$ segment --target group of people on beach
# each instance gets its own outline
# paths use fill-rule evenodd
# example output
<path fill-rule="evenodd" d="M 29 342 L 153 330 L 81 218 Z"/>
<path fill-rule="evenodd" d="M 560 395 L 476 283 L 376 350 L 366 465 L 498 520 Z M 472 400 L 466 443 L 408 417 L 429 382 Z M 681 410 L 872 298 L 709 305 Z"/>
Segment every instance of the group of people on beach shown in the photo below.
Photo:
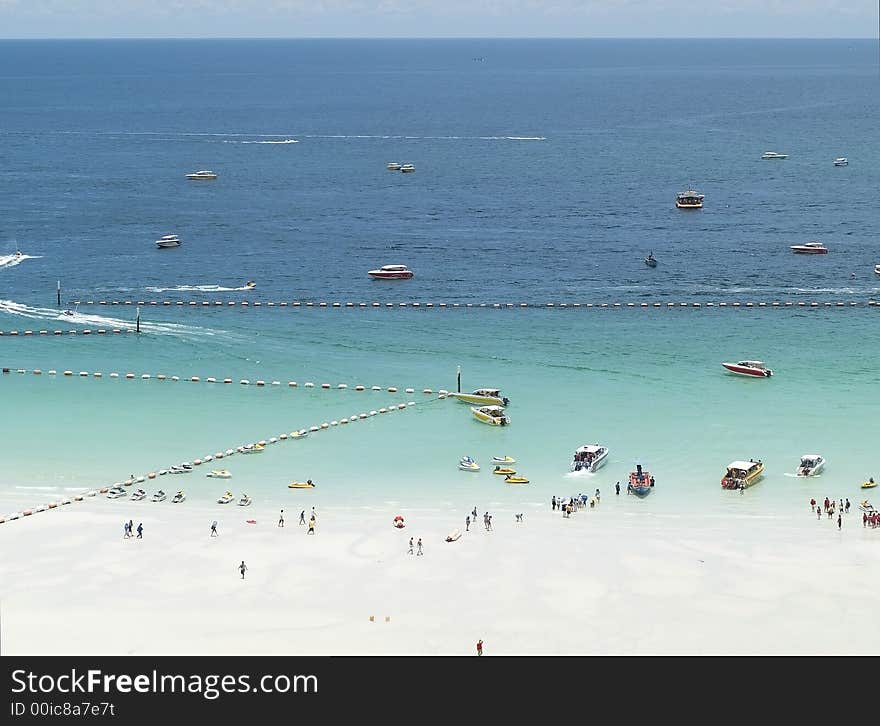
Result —
<path fill-rule="evenodd" d="M 810 503 L 811 511 L 815 511 L 817 515 L 817 520 L 822 518 L 823 509 L 828 519 L 833 519 L 835 513 L 837 513 L 837 524 L 839 531 L 842 527 L 842 514 L 850 511 L 851 503 L 847 497 L 844 504 L 844 498 L 839 499 L 839 510 L 837 501 L 826 496 L 822 505 L 817 504 L 815 498 L 811 498 Z"/>
<path fill-rule="evenodd" d="M 568 518 L 572 513 L 584 508 L 588 505 L 592 508 L 599 504 L 601 497 L 600 490 L 597 488 L 592 496 L 580 493 L 576 496 L 572 496 L 564 499 L 553 495 L 551 499 L 551 511 L 561 510 L 563 518 Z M 619 482 L 617 492 L 619 495 Z"/>
<path fill-rule="evenodd" d="M 130 521 L 124 522 L 124 538 L 133 538 L 133 520 L 128 520 Z M 143 538 L 143 524 L 140 522 L 136 530 L 137 532 L 137 538 Z"/>

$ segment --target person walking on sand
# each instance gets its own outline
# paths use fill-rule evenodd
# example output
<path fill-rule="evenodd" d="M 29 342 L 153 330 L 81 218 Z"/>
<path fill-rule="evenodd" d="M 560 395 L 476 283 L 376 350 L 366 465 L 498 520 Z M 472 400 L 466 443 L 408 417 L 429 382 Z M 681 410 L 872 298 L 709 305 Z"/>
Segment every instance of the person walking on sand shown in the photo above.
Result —
<path fill-rule="evenodd" d="M 866 512 L 863 512 L 863 527 L 867 527 L 867 523 L 868 517 Z"/>
<path fill-rule="evenodd" d="M 469 526 L 471 521 L 469 516 L 470 515 L 466 516 L 466 531 L 469 531 Z"/>
<path fill-rule="evenodd" d="M 615 491 L 617 496 L 619 496 L 620 492 L 620 482 L 618 481 L 615 486 Z"/>
<path fill-rule="evenodd" d="M 412 555 L 414 550 L 412 549 L 414 548 L 413 541 L 413 537 L 410 537 L 409 542 L 408 554 Z"/>
<path fill-rule="evenodd" d="M 487 521 L 487 529 L 491 531 L 492 529 L 492 517 L 493 516 L 489 515 Z"/>
<path fill-rule="evenodd" d="M 140 522 L 137 528 L 137 538 L 139 539 L 143 537 L 143 524 L 141 523 Z"/>
<path fill-rule="evenodd" d="M 211 526 L 210 537 L 214 537 L 218 536 L 217 527 L 217 522 L 216 520 L 212 522 Z"/>
<path fill-rule="evenodd" d="M 246 570 L 248 569 L 244 561 L 242 560 L 241 564 L 237 567 L 240 571 L 241 575 L 241 579 L 244 579 Z"/>
<path fill-rule="evenodd" d="M 844 512 L 848 514 L 851 505 L 847 496 L 845 506 Z"/>
<path fill-rule="evenodd" d="M 299 524 L 302 525 L 306 524 L 305 523 L 305 519 L 304 515 L 305 513 L 303 509 L 301 512 L 301 514 L 299 520 Z"/>
<path fill-rule="evenodd" d="M 423 555 L 422 546 L 422 541 L 421 537 L 420 537 L 417 542 L 417 555 L 419 556 Z"/>
<path fill-rule="evenodd" d="M 841 530 L 842 522 L 842 516 L 839 512 L 837 519 L 837 523 L 839 531 Z"/>
<path fill-rule="evenodd" d="M 475 521 L 477 517 L 478 514 L 477 509 L 475 506 L 474 509 L 472 511 L 472 515 L 473 521 Z"/>
<path fill-rule="evenodd" d="M 476 646 L 477 654 L 478 656 L 482 656 L 483 652 L 483 642 L 481 638 L 477 643 Z"/>
<path fill-rule="evenodd" d="M 316 513 L 314 505 L 312 508 L 311 514 L 311 518 L 312 520 L 316 520 Z"/>
<path fill-rule="evenodd" d="M 131 537 L 131 533 L 128 522 L 124 522 L 124 538 L 129 538 Z"/>
<path fill-rule="evenodd" d="M 810 503 L 811 508 L 811 512 L 816 505 L 816 501 L 815 498 L 811 498 Z"/>
<path fill-rule="evenodd" d="M 551 503 L 552 511 L 555 511 L 557 507 L 557 502 L 554 494 L 551 499 Z"/>
<path fill-rule="evenodd" d="M 816 511 L 817 515 L 817 519 L 820 520 L 821 518 L 821 509 L 817 504 Z"/>
<path fill-rule="evenodd" d="M 312 517 L 309 521 L 307 534 L 312 535 L 315 533 L 315 521 L 316 521 L 314 517 Z"/>
<path fill-rule="evenodd" d="M 277 526 L 280 527 L 284 527 L 284 518 L 283 514 L 284 510 L 282 509 L 281 508 L 280 512 L 278 524 Z"/>
<path fill-rule="evenodd" d="M 133 520 L 130 519 L 128 525 L 130 537 L 131 535 L 132 537 L 134 528 L 133 525 Z"/>

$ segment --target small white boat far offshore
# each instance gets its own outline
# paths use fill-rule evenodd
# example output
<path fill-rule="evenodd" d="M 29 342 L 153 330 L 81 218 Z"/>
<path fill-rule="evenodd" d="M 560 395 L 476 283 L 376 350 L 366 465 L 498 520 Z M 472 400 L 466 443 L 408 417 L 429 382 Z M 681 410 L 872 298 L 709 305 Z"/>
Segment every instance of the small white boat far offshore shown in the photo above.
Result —
<path fill-rule="evenodd" d="M 509 417 L 506 415 L 503 407 L 496 405 L 489 405 L 480 407 L 472 407 L 471 410 L 475 418 L 479 421 L 490 425 L 503 426 L 509 425 L 510 421 Z"/>
<path fill-rule="evenodd" d="M 375 279 L 410 279 L 415 275 L 406 265 L 396 264 L 382 266 L 378 269 L 368 271 L 368 275 Z"/>
<path fill-rule="evenodd" d="M 875 264 L 874 269 L 875 274 L 876 274 L 880 275 L 880 264 Z"/>
<path fill-rule="evenodd" d="M 761 159 L 784 159 L 789 158 L 787 154 L 778 153 L 773 151 L 766 151 L 762 154 Z"/>
<path fill-rule="evenodd" d="M 834 166 L 847 166 L 848 164 L 848 159 L 845 157 L 839 157 L 834 160 Z"/>
<path fill-rule="evenodd" d="M 676 199 L 675 206 L 680 209 L 699 209 L 703 207 L 704 195 L 695 190 L 691 189 L 681 192 L 676 195 Z"/>
<path fill-rule="evenodd" d="M 218 178 L 218 176 L 215 172 L 208 170 L 200 170 L 193 173 L 186 174 L 186 179 L 191 180 L 213 180 Z"/>
<path fill-rule="evenodd" d="M 486 405 L 505 406 L 509 405 L 509 399 L 503 395 L 499 389 L 493 388 L 479 388 L 470 393 L 452 392 L 447 395 L 466 403 L 478 405 Z"/>
<path fill-rule="evenodd" d="M 409 162 L 408 164 L 404 164 L 400 166 L 400 171 L 403 173 L 411 173 L 416 171 L 415 166 Z"/>
<path fill-rule="evenodd" d="M 574 453 L 570 468 L 571 472 L 584 471 L 592 473 L 598 470 L 606 461 L 609 451 L 607 447 L 597 443 L 584 445 L 578 448 Z"/>
<path fill-rule="evenodd" d="M 182 243 L 177 234 L 170 234 L 162 236 L 156 241 L 157 248 L 168 248 L 179 247 Z"/>
<path fill-rule="evenodd" d="M 398 171 L 400 170 L 402 165 L 400 163 L 396 162 L 389 162 L 386 166 L 387 169 L 393 171 Z"/>
<path fill-rule="evenodd" d="M 824 245 L 824 244 L 818 241 L 812 241 L 797 245 L 791 245 L 790 248 L 794 253 L 803 254 L 827 254 L 828 250 Z"/>
<path fill-rule="evenodd" d="M 797 472 L 797 476 L 805 477 L 812 476 L 819 474 L 824 467 L 825 463 L 825 459 L 821 455 L 815 454 L 808 454 L 802 456 Z"/>

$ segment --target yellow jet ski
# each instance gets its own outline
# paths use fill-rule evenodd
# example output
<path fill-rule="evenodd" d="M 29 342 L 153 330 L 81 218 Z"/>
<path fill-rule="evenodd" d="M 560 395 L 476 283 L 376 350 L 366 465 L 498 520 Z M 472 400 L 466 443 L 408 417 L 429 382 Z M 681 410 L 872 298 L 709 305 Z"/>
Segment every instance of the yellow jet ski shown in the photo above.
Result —
<path fill-rule="evenodd" d="M 874 480 L 872 476 L 868 481 L 863 482 L 861 486 L 862 489 L 866 489 L 873 488 L 877 486 L 877 484 Z"/>
<path fill-rule="evenodd" d="M 505 477 L 505 483 L 516 484 L 522 484 L 529 483 L 529 479 L 521 476 L 513 476 L 509 475 Z"/>
<path fill-rule="evenodd" d="M 502 475 L 514 475 L 517 473 L 515 469 L 507 467 L 496 466 L 493 471 L 493 474 Z"/>
<path fill-rule="evenodd" d="M 311 480 L 304 482 L 300 482 L 296 481 L 288 484 L 288 488 L 297 489 L 306 489 L 315 487 Z"/>

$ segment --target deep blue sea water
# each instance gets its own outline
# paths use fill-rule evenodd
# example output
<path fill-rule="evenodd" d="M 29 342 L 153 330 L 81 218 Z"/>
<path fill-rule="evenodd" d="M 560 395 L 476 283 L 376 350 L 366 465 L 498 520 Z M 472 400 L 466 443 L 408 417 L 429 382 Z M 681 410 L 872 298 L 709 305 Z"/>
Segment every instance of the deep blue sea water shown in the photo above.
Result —
<path fill-rule="evenodd" d="M 56 281 L 68 300 L 251 300 L 428 301 L 453 303 L 773 300 L 866 301 L 880 293 L 877 192 L 880 175 L 877 45 L 869 41 L 368 40 L 154 40 L 0 42 L 0 258 L 0 329 L 110 327 L 133 322 L 134 307 L 79 307 L 76 321 L 57 320 Z M 787 502 L 800 482 L 786 478 L 801 454 L 818 449 L 830 459 L 823 485 L 858 498 L 858 483 L 872 472 L 873 429 L 865 423 L 878 404 L 876 308 L 698 310 L 213 309 L 145 307 L 143 337 L 0 338 L 0 359 L 13 369 L 109 371 L 347 383 L 346 392 L 232 388 L 8 374 L 1 377 L 4 509 L 22 506 L 36 492 L 100 485 L 290 430 L 413 398 L 426 405 L 284 446 L 287 453 L 237 458 L 234 485 L 266 498 L 284 498 L 287 480 L 312 476 L 323 485 L 317 496 L 470 502 L 475 481 L 491 496 L 535 503 L 586 485 L 565 479 L 571 450 L 589 440 L 608 443 L 614 456 L 595 482 L 607 489 L 640 459 L 658 472 L 658 482 L 686 497 L 650 497 L 642 505 L 678 512 L 685 500 L 703 508 Z M 473 422 L 464 406 L 420 394 L 421 388 L 453 388 L 460 363 L 466 388 L 498 384 L 511 398 L 512 425 L 502 432 Z M 494 454 L 514 453 L 534 483 L 530 489 L 504 488 L 485 470 L 476 480 L 454 469 L 465 452 L 486 461 Z M 733 505 L 717 484 L 728 461 L 752 456 L 768 462 L 767 482 Z M 771 381 L 746 381 L 723 374 L 721 360 L 761 357 L 778 372 Z M 416 271 L 410 281 L 382 283 L 365 275 L 374 266 L 400 262 Z M 702 211 L 675 210 L 674 195 L 692 185 L 706 195 Z M 199 478 L 190 500 L 207 505 L 226 485 Z M 788 245 L 820 239 L 832 250 L 825 256 L 793 256 Z M 172 231 L 182 236 L 181 248 L 157 251 L 153 240 Z M 355 384 L 401 387 L 397 396 L 351 390 Z M 202 168 L 218 172 L 214 182 L 187 182 L 183 175 Z M 389 160 L 416 164 L 414 175 L 386 171 Z M 790 154 L 782 161 L 760 160 L 765 149 Z M 655 270 L 641 263 L 650 250 L 661 261 Z M 32 257 L 8 265 L 16 248 Z M 237 290 L 247 279 L 258 282 L 253 292 Z"/>

